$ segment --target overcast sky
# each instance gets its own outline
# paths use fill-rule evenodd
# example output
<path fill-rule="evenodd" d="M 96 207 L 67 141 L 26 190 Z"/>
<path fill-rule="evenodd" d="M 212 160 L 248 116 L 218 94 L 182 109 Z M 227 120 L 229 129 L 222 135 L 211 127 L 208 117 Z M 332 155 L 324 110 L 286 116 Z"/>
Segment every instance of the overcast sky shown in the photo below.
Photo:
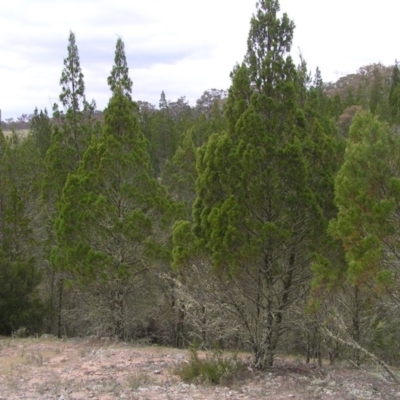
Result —
<path fill-rule="evenodd" d="M 215 88 L 227 89 L 230 84 L 229 74 L 235 64 L 243 60 L 250 20 L 255 10 L 255 0 L 36 0 L 13 0 L 1 3 L 0 22 L 0 106 L 3 120 L 17 117 L 24 113 L 32 113 L 35 106 L 49 110 L 60 94 L 59 82 L 67 50 L 69 31 L 75 32 L 82 67 L 85 77 L 87 100 L 95 99 L 98 109 L 103 110 L 109 100 L 109 90 L 106 81 L 112 67 L 116 41 L 119 36 L 124 42 L 134 88 L 133 98 L 157 104 L 163 89 L 168 100 L 174 101 L 181 96 L 186 96 L 192 106 L 206 89 Z M 395 0 L 381 0 L 377 2 L 358 0 L 280 0 L 281 11 L 286 12 L 296 25 L 293 47 L 293 56 L 297 62 L 300 49 L 311 70 L 320 67 L 324 81 L 332 81 L 365 65 L 379 62 L 391 66 L 400 54 L 398 19 L 399 6 Z"/>

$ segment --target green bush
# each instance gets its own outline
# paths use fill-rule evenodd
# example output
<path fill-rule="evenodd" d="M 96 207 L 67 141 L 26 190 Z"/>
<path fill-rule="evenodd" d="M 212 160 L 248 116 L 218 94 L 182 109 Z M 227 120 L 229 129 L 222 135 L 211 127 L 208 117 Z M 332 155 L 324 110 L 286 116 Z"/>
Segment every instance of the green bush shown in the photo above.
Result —
<path fill-rule="evenodd" d="M 207 354 L 205 359 L 199 358 L 198 351 L 196 347 L 189 348 L 190 355 L 189 362 L 180 365 L 180 366 L 176 372 L 185 382 L 197 382 L 217 384 L 226 384 L 237 378 L 239 374 L 244 372 L 245 366 L 243 362 L 238 358 L 236 354 L 224 357 L 222 351 L 216 349 L 211 355 Z"/>
<path fill-rule="evenodd" d="M 0 249 L 0 335 L 9 335 L 21 328 L 24 328 L 25 334 L 38 332 L 42 319 L 44 308 L 38 296 L 37 288 L 41 280 L 41 273 L 36 269 L 33 259 L 24 262 L 18 261 L 10 261 Z"/>

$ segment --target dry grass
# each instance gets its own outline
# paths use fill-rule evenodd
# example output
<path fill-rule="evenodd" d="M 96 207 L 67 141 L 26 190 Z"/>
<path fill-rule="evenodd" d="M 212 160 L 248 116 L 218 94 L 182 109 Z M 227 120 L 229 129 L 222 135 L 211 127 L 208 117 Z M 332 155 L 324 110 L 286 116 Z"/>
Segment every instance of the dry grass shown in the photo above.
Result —
<path fill-rule="evenodd" d="M 244 370 L 229 386 L 204 384 L 197 382 L 187 383 L 174 373 L 181 366 L 191 364 L 188 351 L 153 346 L 133 345 L 107 340 L 74 340 L 1 338 L 0 343 L 0 396 L 9 400 L 28 398 L 54 399 L 63 396 L 66 400 L 94 398 L 101 400 L 110 400 L 118 398 L 132 399 L 139 398 L 156 400 L 167 399 L 182 400 L 187 398 L 218 400 L 226 398 L 247 400 L 264 399 L 316 399 L 326 400 L 333 398 L 339 400 L 361 399 L 387 400 L 400 399 L 400 387 L 392 384 L 381 372 L 372 370 L 357 370 L 346 365 L 331 367 L 324 365 L 321 369 L 314 364 L 306 365 L 298 357 L 288 358 L 279 357 L 274 368 L 265 372 L 254 371 L 247 363 Z M 207 360 L 206 354 L 199 352 L 198 363 L 203 364 L 202 360 Z M 246 363 L 249 357 L 248 353 L 237 355 Z M 223 357 L 230 357 L 229 353 L 224 353 Z M 217 357 L 215 365 L 219 366 Z"/>
<path fill-rule="evenodd" d="M 15 132 L 20 138 L 24 138 L 29 135 L 30 130 L 28 129 L 23 129 L 19 130 L 15 130 Z M 5 136 L 10 136 L 12 133 L 12 131 L 10 130 L 4 130 L 3 132 Z"/>

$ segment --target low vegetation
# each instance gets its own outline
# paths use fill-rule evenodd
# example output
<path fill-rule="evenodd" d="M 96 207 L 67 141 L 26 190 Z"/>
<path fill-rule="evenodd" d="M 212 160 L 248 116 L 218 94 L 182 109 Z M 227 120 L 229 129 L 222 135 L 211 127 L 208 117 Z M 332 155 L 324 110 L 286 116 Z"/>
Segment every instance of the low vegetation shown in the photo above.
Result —
<path fill-rule="evenodd" d="M 200 357 L 197 347 L 191 347 L 189 351 L 190 354 L 189 361 L 183 363 L 176 369 L 176 373 L 186 382 L 221 384 L 226 385 L 233 382 L 236 382 L 245 376 L 246 367 L 243 361 L 239 359 L 237 354 L 231 355 L 225 355 L 221 350 L 214 350 L 211 354 L 207 352 L 204 357 Z"/>

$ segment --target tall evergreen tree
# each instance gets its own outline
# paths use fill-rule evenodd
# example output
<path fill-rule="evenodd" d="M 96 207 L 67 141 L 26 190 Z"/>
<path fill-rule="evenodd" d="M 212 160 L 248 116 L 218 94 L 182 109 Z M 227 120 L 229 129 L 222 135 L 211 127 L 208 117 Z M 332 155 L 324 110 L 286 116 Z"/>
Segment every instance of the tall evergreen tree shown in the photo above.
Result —
<path fill-rule="evenodd" d="M 115 53 L 114 64 L 110 75 L 107 80 L 113 94 L 119 87 L 121 91 L 122 90 L 124 95 L 131 99 L 132 87 L 133 83 L 129 76 L 129 69 L 127 63 L 125 51 L 125 45 L 121 38 L 118 38 L 117 40 Z"/>
<path fill-rule="evenodd" d="M 47 109 L 39 112 L 37 108 L 35 108 L 34 113 L 30 122 L 30 132 L 34 139 L 43 159 L 45 158 L 47 151 L 51 145 L 52 127 L 48 114 Z"/>
<path fill-rule="evenodd" d="M 84 78 L 80 65 L 79 55 L 74 33 L 70 31 L 68 49 L 68 56 L 64 60 L 64 65 L 60 81 L 61 89 L 60 100 L 64 110 L 60 110 L 58 105 L 54 103 L 53 110 L 53 118 L 55 122 L 51 145 L 47 153 L 46 158 L 47 172 L 45 182 L 44 193 L 46 197 L 51 196 L 54 203 L 60 195 L 67 178 L 68 173 L 74 172 L 77 168 L 88 145 L 92 134 L 92 115 L 95 108 L 94 100 L 89 104 L 86 100 L 85 91 Z"/>
<path fill-rule="evenodd" d="M 370 111 L 373 115 L 377 115 L 381 110 L 382 103 L 383 99 L 383 78 L 380 69 L 376 65 L 373 71 L 373 80 L 371 85 L 369 107 Z"/>
<path fill-rule="evenodd" d="M 390 119 L 390 123 L 398 125 L 400 122 L 400 71 L 397 60 L 394 66 L 392 74 L 390 90 L 389 91 L 389 98 L 388 103 L 389 101 Z"/>
<path fill-rule="evenodd" d="M 307 131 L 307 119 L 298 105 L 300 95 L 297 89 L 299 80 L 295 67 L 289 54 L 295 24 L 285 14 L 279 19 L 279 2 L 275 0 L 258 1 L 256 14 L 252 17 L 245 63 L 234 69 L 226 107 L 228 130 L 212 136 L 199 153 L 198 164 L 197 198 L 194 205 L 194 233 L 209 253 L 217 270 L 222 271 L 236 283 L 232 286 L 240 290 L 240 295 L 230 297 L 247 333 L 247 340 L 253 349 L 257 366 L 262 369 L 271 366 L 283 330 L 288 328 L 284 321 L 287 311 L 306 289 L 306 283 L 310 278 L 310 266 L 311 251 L 321 244 L 319 240 L 325 227 L 322 209 L 322 201 L 318 200 L 313 190 L 317 190 L 316 183 L 321 180 L 312 169 L 312 162 L 318 148 L 328 153 L 332 150 L 322 128 L 316 132 L 319 143 Z M 318 160 L 323 163 L 323 155 Z"/>
<path fill-rule="evenodd" d="M 151 119 L 150 148 L 151 148 L 150 153 L 153 169 L 154 176 L 158 177 L 161 175 L 167 160 L 172 158 L 174 154 L 178 144 L 176 125 L 167 101 L 164 91 L 162 91 L 159 103 L 159 110 L 152 114 Z"/>
<path fill-rule="evenodd" d="M 399 167 L 399 140 L 386 123 L 381 122 L 369 112 L 358 112 L 355 117 L 351 126 L 343 163 L 335 180 L 335 200 L 338 210 L 337 216 L 330 222 L 329 229 L 334 238 L 338 239 L 343 248 L 345 263 L 334 259 L 331 263 L 319 262 L 315 265 L 315 277 L 319 281 L 334 287 L 347 281 L 350 297 L 344 309 L 348 316 L 348 331 L 353 341 L 369 350 L 382 352 L 382 343 L 390 343 L 393 332 L 390 328 L 391 322 L 387 317 L 393 301 L 386 297 L 385 304 L 378 302 L 389 292 L 394 294 L 393 298 L 398 299 L 399 288 L 397 284 L 399 277 L 398 265 L 399 259 L 399 242 L 397 234 L 399 227 L 400 184 Z M 380 325 L 385 325 L 385 339 L 380 338 L 378 346 L 376 340 L 380 334 Z M 353 356 L 355 363 L 360 364 L 360 351 L 355 348 Z M 376 320 L 365 328 L 365 322 Z M 398 300 L 395 300 L 395 307 L 398 307 Z M 372 304 L 377 311 L 373 312 Z"/>
<path fill-rule="evenodd" d="M 41 274 L 38 267 L 38 260 L 40 253 L 34 230 L 36 223 L 40 218 L 39 200 L 40 196 L 40 177 L 42 172 L 39 153 L 30 138 L 21 141 L 15 133 L 5 139 L 0 126 L 0 333 L 8 335 L 19 328 L 24 327 L 29 331 L 35 333 L 40 329 L 39 325 L 43 308 L 38 295 L 38 286 L 41 281 Z"/>
<path fill-rule="evenodd" d="M 91 139 L 93 132 L 93 114 L 95 107 L 94 100 L 90 103 L 86 102 L 84 78 L 80 64 L 79 55 L 74 33 L 70 32 L 67 51 L 68 55 L 65 59 L 60 81 L 61 91 L 59 98 L 63 109 L 61 110 L 57 103 L 53 105 L 53 131 L 51 139 L 51 144 L 46 153 L 45 161 L 46 169 L 43 184 L 43 198 L 47 215 L 47 261 L 50 261 L 50 254 L 58 246 L 53 226 L 57 211 L 56 206 L 60 199 L 69 174 L 75 172 Z M 53 271 L 50 275 L 52 288 L 50 292 L 53 297 L 50 302 L 58 309 L 58 336 L 61 336 L 61 312 L 63 296 L 64 275 L 54 272 L 60 269 L 61 265 L 54 264 L 54 259 L 50 264 Z"/>
<path fill-rule="evenodd" d="M 120 82 L 109 82 L 113 95 L 104 114 L 104 129 L 100 138 L 94 139 L 86 151 L 82 163 L 76 173 L 69 175 L 59 206 L 59 211 L 55 225 L 60 248 L 52 254 L 55 261 L 73 274 L 81 283 L 90 284 L 100 303 L 106 307 L 104 311 L 112 322 L 113 333 L 122 338 L 126 337 L 129 318 L 126 314 L 129 296 L 134 289 L 137 278 L 150 268 L 152 259 L 165 256 L 168 252 L 166 248 L 168 237 L 164 231 L 174 210 L 173 204 L 168 198 L 165 189 L 152 177 L 146 142 L 138 127 L 135 105 L 123 86 L 126 79 L 122 78 Z"/>
<path fill-rule="evenodd" d="M 380 283 L 387 284 L 392 273 L 398 274 L 397 268 L 392 268 L 398 261 L 398 249 L 399 243 L 396 233 L 399 228 L 399 220 L 398 215 L 400 196 L 399 158 L 398 153 L 399 144 L 397 136 L 393 134 L 387 125 L 380 122 L 369 113 L 358 113 L 355 118 L 351 127 L 349 140 L 347 144 L 344 162 L 337 176 L 335 184 L 335 201 L 339 210 L 337 218 L 333 219 L 330 225 L 330 230 L 332 234 L 343 242 L 348 268 L 347 272 L 350 281 L 354 284 L 363 284 L 372 280 L 373 285 L 378 287 Z"/>
<path fill-rule="evenodd" d="M 185 205 L 187 213 L 187 218 L 190 220 L 193 203 L 196 195 L 195 184 L 197 178 L 196 163 L 196 156 L 197 152 L 192 139 L 192 131 L 188 130 L 184 136 L 181 143 L 171 160 L 167 161 L 162 177 L 162 183 L 167 187 L 169 192 L 173 198 L 181 202 Z"/>
<path fill-rule="evenodd" d="M 62 133 L 61 144 L 66 147 L 72 147 L 77 161 L 81 159 L 84 152 L 90 141 L 90 120 L 95 107 L 94 100 L 91 104 L 87 102 L 85 94 L 84 76 L 80 64 L 80 59 L 74 33 L 70 31 L 68 49 L 68 56 L 64 60 L 64 68 L 61 76 L 60 83 L 62 90 L 59 98 L 64 110 L 60 111 L 58 104 L 54 104 L 53 109 L 53 117 L 61 126 Z"/>

